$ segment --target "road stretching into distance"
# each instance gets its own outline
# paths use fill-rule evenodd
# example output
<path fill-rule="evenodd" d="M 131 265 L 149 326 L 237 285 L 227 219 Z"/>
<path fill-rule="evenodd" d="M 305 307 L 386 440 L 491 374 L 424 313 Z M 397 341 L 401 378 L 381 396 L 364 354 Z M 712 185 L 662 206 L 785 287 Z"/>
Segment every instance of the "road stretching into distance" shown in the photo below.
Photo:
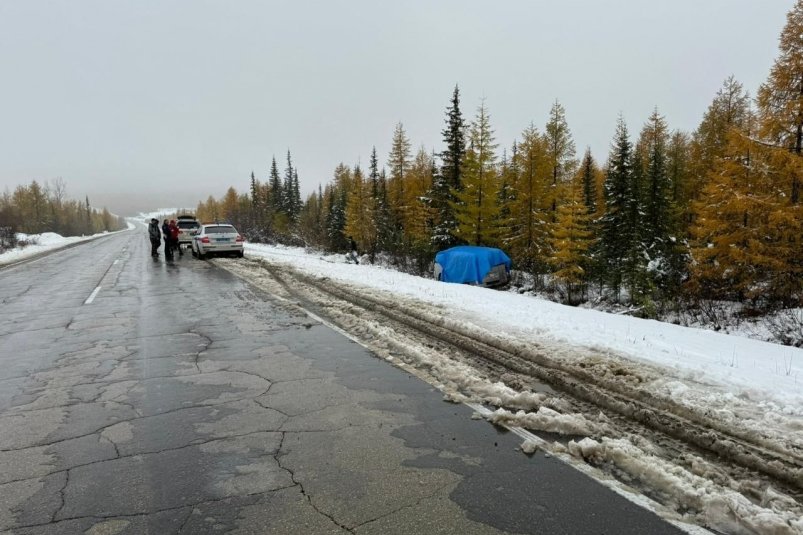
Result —
<path fill-rule="evenodd" d="M 538 452 L 530 457 L 519 451 L 520 437 L 472 417 L 472 408 L 443 401 L 443 394 L 411 374 L 381 360 L 345 336 L 311 318 L 295 305 L 277 300 L 213 265 L 186 254 L 172 262 L 151 258 L 146 230 L 142 228 L 105 237 L 0 271 L 0 533 L 31 534 L 285 534 L 349 533 L 472 534 L 519 533 L 560 534 L 677 534 L 681 531 L 556 459 Z"/>

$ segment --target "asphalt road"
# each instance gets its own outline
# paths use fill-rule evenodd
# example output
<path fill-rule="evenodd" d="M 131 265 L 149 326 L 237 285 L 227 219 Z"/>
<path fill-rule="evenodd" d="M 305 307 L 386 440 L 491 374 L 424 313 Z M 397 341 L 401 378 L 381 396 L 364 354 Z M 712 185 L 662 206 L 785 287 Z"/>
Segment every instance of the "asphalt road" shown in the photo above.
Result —
<path fill-rule="evenodd" d="M 433 387 L 377 358 L 347 338 L 306 316 L 301 310 L 263 294 L 211 264 L 185 255 L 172 262 L 151 258 L 144 229 L 104 238 L 0 271 L 0 531 L 23 534 L 320 533 L 412 533 L 675 534 L 677 529 L 557 460 L 538 453 L 529 457 L 518 451 L 521 438 L 473 418 L 468 407 L 447 403 Z"/>

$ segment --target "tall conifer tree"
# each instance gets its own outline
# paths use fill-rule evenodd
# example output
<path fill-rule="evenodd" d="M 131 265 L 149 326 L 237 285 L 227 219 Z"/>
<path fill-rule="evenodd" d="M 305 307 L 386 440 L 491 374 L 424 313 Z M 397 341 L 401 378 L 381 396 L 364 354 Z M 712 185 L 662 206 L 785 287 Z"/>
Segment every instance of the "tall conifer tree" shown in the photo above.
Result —
<path fill-rule="evenodd" d="M 589 214 L 594 214 L 597 210 L 598 201 L 597 182 L 597 177 L 598 169 L 591 153 L 590 148 L 587 148 L 584 155 L 581 165 L 581 179 L 583 195 L 583 202 Z"/>
<path fill-rule="evenodd" d="M 272 160 L 269 177 L 269 200 L 271 211 L 274 213 L 284 211 L 282 187 L 281 181 L 275 157 L 273 157 Z"/>
<path fill-rule="evenodd" d="M 787 16 L 787 22 L 781 33 L 779 44 L 779 54 L 770 72 L 768 80 L 760 87 L 757 98 L 759 121 L 759 135 L 779 147 L 786 148 L 799 157 L 803 157 L 803 0 L 798 0 Z M 790 204 L 798 204 L 800 200 L 801 178 L 794 174 L 787 185 Z"/>
<path fill-rule="evenodd" d="M 497 237 L 496 223 L 498 211 L 498 174 L 495 164 L 496 159 L 494 138 L 489 115 L 483 101 L 478 109 L 476 117 L 470 129 L 470 142 L 465 158 L 462 172 L 464 189 L 454 192 L 457 202 L 453 204 L 458 222 L 458 236 L 471 244 L 488 246 L 495 245 Z"/>
<path fill-rule="evenodd" d="M 408 196 L 406 192 L 408 174 L 411 164 L 411 145 L 401 122 L 396 125 L 393 136 L 391 150 L 389 155 L 388 164 L 390 174 L 388 187 L 389 191 L 389 200 L 391 204 L 391 210 L 403 229 L 406 223 L 408 207 Z"/>
<path fill-rule="evenodd" d="M 625 263 L 634 240 L 633 229 L 630 220 L 631 215 L 630 211 L 633 200 L 633 149 L 623 117 L 620 115 L 617 124 L 616 131 L 609 156 L 604 188 L 606 211 L 601 220 L 601 229 L 599 246 L 600 250 L 601 272 L 603 279 L 615 293 L 618 299 L 624 277 Z"/>
<path fill-rule="evenodd" d="M 546 271 L 549 252 L 547 216 L 551 206 L 546 192 L 551 182 L 550 167 L 545 140 L 532 123 L 522 134 L 521 142 L 517 144 L 517 150 L 515 154 L 517 177 L 514 187 L 514 198 L 510 204 L 511 212 L 508 235 L 505 244 L 509 249 L 513 259 L 520 268 L 535 275 L 543 275 Z"/>
<path fill-rule="evenodd" d="M 455 86 L 450 105 L 446 112 L 446 126 L 442 132 L 445 149 L 440 154 L 441 164 L 440 171 L 433 175 L 434 180 L 431 197 L 431 205 L 435 213 L 435 226 L 432 237 L 433 244 L 436 250 L 446 249 L 458 243 L 456 236 L 457 221 L 453 209 L 455 198 L 453 192 L 462 190 L 462 179 L 461 175 L 465 149 L 464 131 L 465 127 L 460 107 L 459 88 Z"/>
<path fill-rule="evenodd" d="M 589 260 L 589 250 L 591 245 L 592 235 L 588 208 L 584 202 L 584 183 L 580 174 L 569 187 L 565 201 L 558 207 L 557 220 L 551 236 L 551 256 L 549 260 L 553 267 L 555 280 L 562 285 L 568 304 L 576 304 L 582 297 L 587 279 Z"/>

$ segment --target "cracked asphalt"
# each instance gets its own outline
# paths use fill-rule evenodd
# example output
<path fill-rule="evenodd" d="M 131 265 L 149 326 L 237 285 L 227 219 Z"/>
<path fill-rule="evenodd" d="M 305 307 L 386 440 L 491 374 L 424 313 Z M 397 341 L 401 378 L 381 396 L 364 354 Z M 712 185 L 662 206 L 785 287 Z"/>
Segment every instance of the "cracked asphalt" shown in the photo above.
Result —
<path fill-rule="evenodd" d="M 494 533 L 639 534 L 680 533 L 675 528 L 558 461 L 538 453 L 529 457 L 518 451 L 519 437 L 471 417 L 470 408 L 446 402 L 435 388 L 377 358 L 342 335 L 313 320 L 295 306 L 270 298 L 211 264 L 185 255 L 171 262 L 150 259 L 146 233 L 140 229 L 107 237 L 0 271 L 0 532 L 21 534 L 350 533 L 490 534 Z M 87 299 L 99 285 L 95 300 Z"/>

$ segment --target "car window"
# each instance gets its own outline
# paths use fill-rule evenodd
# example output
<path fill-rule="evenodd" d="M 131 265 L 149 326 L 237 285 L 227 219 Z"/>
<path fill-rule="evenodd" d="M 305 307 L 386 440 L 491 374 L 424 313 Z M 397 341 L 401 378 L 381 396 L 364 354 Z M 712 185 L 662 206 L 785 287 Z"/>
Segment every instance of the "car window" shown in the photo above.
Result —
<path fill-rule="evenodd" d="M 180 229 L 200 228 L 200 224 L 196 221 L 183 221 L 179 220 L 177 224 Z"/>
<path fill-rule="evenodd" d="M 205 233 L 209 234 L 220 233 L 236 233 L 235 227 L 228 225 L 219 225 L 217 226 L 207 226 L 205 229 Z"/>

